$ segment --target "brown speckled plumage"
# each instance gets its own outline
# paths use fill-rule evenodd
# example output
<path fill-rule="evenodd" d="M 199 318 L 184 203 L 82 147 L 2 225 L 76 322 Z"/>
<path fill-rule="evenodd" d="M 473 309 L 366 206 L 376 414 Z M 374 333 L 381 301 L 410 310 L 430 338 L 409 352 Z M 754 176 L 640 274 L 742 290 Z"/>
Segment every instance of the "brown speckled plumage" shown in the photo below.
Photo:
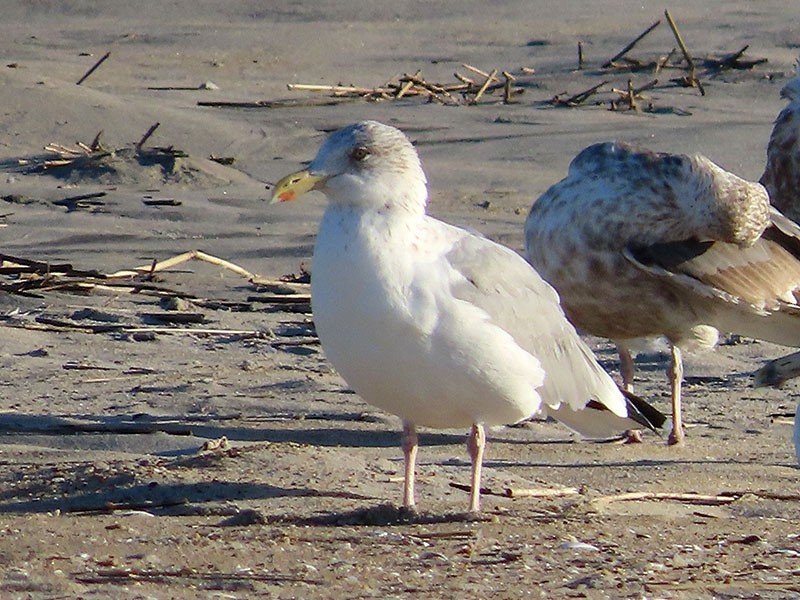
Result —
<path fill-rule="evenodd" d="M 525 225 L 527 258 L 543 277 L 557 289 L 568 317 L 582 330 L 615 340 L 624 355 L 632 338 L 664 335 L 673 347 L 672 377 L 681 370 L 679 346 L 714 344 L 716 336 L 703 331 L 709 327 L 788 345 L 800 346 L 800 228 L 771 208 L 765 188 L 722 169 L 704 157 L 656 153 L 619 143 L 601 143 L 586 148 L 573 160 L 566 178 L 549 189 L 533 204 Z M 674 416 L 677 430 L 680 426 L 680 381 L 673 381 Z M 675 441 L 679 441 L 683 433 L 675 431 Z"/>
<path fill-rule="evenodd" d="M 781 95 L 790 102 L 780 113 L 774 124 L 767 150 L 767 162 L 760 181 L 767 190 L 772 204 L 786 216 L 795 221 L 800 221 L 800 62 L 798 62 L 798 73 L 781 91 Z"/>

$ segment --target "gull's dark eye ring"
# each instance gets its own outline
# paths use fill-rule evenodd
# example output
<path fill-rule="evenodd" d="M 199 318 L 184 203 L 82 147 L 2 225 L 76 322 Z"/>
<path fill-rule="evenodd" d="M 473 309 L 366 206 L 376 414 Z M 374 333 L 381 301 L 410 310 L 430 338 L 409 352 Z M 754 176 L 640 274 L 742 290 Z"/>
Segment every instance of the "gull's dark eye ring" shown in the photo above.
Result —
<path fill-rule="evenodd" d="M 350 154 L 351 159 L 357 162 L 362 162 L 366 160 L 370 156 L 371 152 L 368 148 L 363 146 L 359 146 L 352 150 Z"/>

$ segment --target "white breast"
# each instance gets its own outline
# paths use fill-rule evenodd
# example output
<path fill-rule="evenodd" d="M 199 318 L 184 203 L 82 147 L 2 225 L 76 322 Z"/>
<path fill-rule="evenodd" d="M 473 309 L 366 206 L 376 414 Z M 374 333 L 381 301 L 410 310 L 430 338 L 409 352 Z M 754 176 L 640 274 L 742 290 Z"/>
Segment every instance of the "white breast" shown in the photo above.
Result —
<path fill-rule="evenodd" d="M 537 412 L 540 402 L 536 389 L 542 384 L 543 374 L 537 360 L 501 337 L 505 333 L 486 323 L 480 310 L 450 295 L 450 279 L 455 276 L 444 257 L 452 242 L 448 239 L 450 228 L 425 216 L 395 216 L 329 206 L 322 222 L 316 244 L 312 276 L 312 301 L 316 327 L 326 355 L 348 384 L 367 402 L 416 424 L 441 428 L 462 428 L 478 422 L 492 425 L 516 422 Z"/>

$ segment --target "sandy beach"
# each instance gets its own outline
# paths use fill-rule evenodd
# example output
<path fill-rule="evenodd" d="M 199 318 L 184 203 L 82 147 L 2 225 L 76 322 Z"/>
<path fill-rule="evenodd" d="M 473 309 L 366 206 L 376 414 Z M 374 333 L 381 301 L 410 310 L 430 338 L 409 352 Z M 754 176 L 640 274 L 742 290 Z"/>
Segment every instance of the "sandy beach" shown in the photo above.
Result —
<path fill-rule="evenodd" d="M 488 432 L 483 519 L 464 519 L 470 470 L 463 431 L 423 430 L 420 440 L 417 522 L 397 521 L 403 473 L 398 420 L 363 403 L 328 364 L 315 336 L 306 276 L 325 199 L 316 193 L 297 203 L 269 206 L 269 185 L 312 158 L 327 132 L 368 117 L 399 127 L 415 142 L 430 182 L 430 214 L 522 251 L 524 218 L 533 200 L 564 175 L 571 159 L 591 142 L 618 139 L 665 151 L 704 154 L 725 168 L 754 181 L 761 175 L 769 135 L 800 48 L 800 10 L 781 1 L 673 2 L 668 7 L 694 60 L 701 88 L 676 81 L 688 74 L 662 7 L 618 0 L 601 3 L 481 2 L 215 2 L 6 3 L 0 25 L 0 259 L 0 598 L 800 598 L 800 485 L 791 437 L 798 386 L 754 390 L 750 373 L 788 349 L 752 340 L 726 337 L 716 352 L 686 357 L 687 444 L 675 449 L 654 433 L 636 445 L 584 442 L 558 424 L 540 419 Z M 667 356 L 657 348 L 639 355 L 636 392 L 668 413 Z M 467 90 L 374 99 L 413 74 L 436 89 L 473 79 Z M 606 369 L 619 378 L 617 352 L 606 340 L 587 338 Z M 366 88 L 373 99 L 294 89 L 288 84 Z M 168 259 L 194 250 L 229 262 L 234 268 L 196 258 L 161 269 Z M 653 23 L 661 22 L 613 66 L 602 66 Z M 485 78 L 475 69 L 498 79 L 474 101 Z M 512 76 L 509 103 L 503 100 L 504 71 Z M 632 89 L 648 87 L 628 106 L 628 80 Z M 138 275 L 105 276 L 141 267 Z"/>

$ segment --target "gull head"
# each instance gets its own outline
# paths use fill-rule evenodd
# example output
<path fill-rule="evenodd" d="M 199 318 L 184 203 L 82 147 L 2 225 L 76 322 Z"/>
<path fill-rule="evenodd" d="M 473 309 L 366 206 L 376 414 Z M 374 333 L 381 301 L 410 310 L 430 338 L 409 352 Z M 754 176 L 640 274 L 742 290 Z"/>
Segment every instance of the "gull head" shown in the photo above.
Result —
<path fill-rule="evenodd" d="M 291 201 L 312 190 L 318 190 L 325 194 L 332 205 L 356 207 L 366 209 L 403 209 L 415 212 L 424 212 L 427 198 L 426 179 L 416 151 L 406 136 L 399 129 L 374 121 L 363 121 L 337 130 L 328 137 L 307 169 L 287 175 L 277 183 L 273 192 L 272 203 Z"/>

